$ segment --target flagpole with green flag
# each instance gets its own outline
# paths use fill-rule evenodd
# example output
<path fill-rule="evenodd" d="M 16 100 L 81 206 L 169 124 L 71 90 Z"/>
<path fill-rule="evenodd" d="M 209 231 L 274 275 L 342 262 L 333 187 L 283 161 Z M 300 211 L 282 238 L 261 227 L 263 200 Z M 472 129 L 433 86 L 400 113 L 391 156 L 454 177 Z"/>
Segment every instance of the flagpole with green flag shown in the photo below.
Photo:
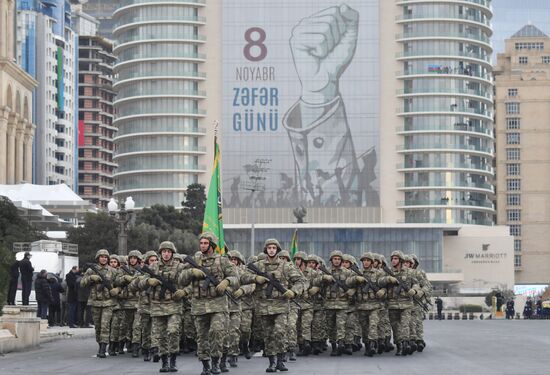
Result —
<path fill-rule="evenodd" d="M 205 209 L 202 231 L 205 232 L 207 231 L 212 233 L 218 237 L 218 246 L 215 251 L 223 255 L 225 252 L 225 246 L 223 228 L 222 205 L 221 182 L 221 155 L 219 146 L 217 140 L 217 133 L 218 123 L 215 121 L 214 152 L 214 161 L 212 171 L 212 175 L 209 187 Z"/>
<path fill-rule="evenodd" d="M 298 241 L 297 237 L 298 229 L 296 228 L 292 237 L 291 243 L 290 254 L 291 259 L 293 259 L 295 254 L 298 252 Z"/>

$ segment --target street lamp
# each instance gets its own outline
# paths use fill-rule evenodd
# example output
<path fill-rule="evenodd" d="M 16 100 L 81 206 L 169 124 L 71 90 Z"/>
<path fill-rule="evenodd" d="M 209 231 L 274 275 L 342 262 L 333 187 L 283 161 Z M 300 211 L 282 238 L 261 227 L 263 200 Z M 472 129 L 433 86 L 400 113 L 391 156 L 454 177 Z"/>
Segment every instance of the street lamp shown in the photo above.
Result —
<path fill-rule="evenodd" d="M 128 228 L 130 223 L 134 217 L 134 213 L 135 203 L 130 195 L 129 197 L 126 198 L 125 202 L 120 202 L 120 210 L 117 203 L 114 198 L 111 198 L 108 204 L 108 209 L 109 213 L 115 220 L 119 224 L 118 245 L 118 249 L 119 255 L 127 255 L 127 234 Z"/>

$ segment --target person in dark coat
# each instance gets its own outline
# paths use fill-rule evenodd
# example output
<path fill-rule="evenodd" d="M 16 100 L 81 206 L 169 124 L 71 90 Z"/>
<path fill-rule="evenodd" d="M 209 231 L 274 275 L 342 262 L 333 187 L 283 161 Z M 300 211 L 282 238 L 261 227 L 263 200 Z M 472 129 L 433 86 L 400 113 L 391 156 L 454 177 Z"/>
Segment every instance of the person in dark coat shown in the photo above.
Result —
<path fill-rule="evenodd" d="M 29 305 L 29 297 L 31 292 L 32 286 L 32 282 L 34 269 L 30 260 L 32 255 L 28 252 L 25 252 L 24 257 L 19 263 L 19 269 L 21 273 L 22 289 L 22 305 Z"/>
<path fill-rule="evenodd" d="M 533 311 L 533 303 L 530 297 L 526 301 L 523 312 L 524 318 L 525 319 L 531 319 Z"/>
<path fill-rule="evenodd" d="M 47 270 L 41 270 L 36 279 L 34 284 L 35 288 L 35 294 L 38 306 L 37 317 L 40 317 L 42 319 L 47 319 L 48 313 L 48 307 L 52 301 L 52 295 L 49 283 L 47 279 Z"/>
<path fill-rule="evenodd" d="M 78 301 L 77 278 L 82 276 L 79 270 L 78 266 L 73 266 L 71 270 L 67 274 L 65 279 L 67 286 L 67 293 L 68 315 L 68 323 L 70 328 L 77 328 L 76 324 L 78 319 L 77 313 Z"/>
<path fill-rule="evenodd" d="M 83 276 L 81 274 L 76 277 L 78 307 L 77 309 L 78 319 L 78 323 L 81 328 L 89 328 L 92 322 L 92 314 L 91 307 L 88 303 L 90 292 L 90 286 L 85 287 L 81 286 L 80 282 Z"/>
<path fill-rule="evenodd" d="M 63 293 L 63 289 L 56 276 L 49 276 L 48 280 L 50 287 L 52 299 L 49 305 L 49 312 L 48 316 L 49 326 L 61 325 L 61 303 L 60 294 Z"/>
<path fill-rule="evenodd" d="M 437 316 L 438 320 L 442 320 L 442 314 L 443 302 L 441 298 L 439 297 L 437 297 L 435 301 L 437 309 Z"/>
<path fill-rule="evenodd" d="M 7 299 L 7 304 L 10 305 L 15 305 L 15 299 L 16 295 L 19 276 L 20 274 L 19 269 L 19 265 L 20 261 L 15 260 L 10 267 L 10 278 L 8 294 Z"/>

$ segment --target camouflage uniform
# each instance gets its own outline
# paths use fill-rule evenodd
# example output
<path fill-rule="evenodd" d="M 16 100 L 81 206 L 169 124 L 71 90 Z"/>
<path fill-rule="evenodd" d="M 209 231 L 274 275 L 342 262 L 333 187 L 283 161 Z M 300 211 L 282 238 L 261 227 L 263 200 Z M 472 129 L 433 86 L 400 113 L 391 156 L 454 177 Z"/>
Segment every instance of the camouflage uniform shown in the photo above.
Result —
<path fill-rule="evenodd" d="M 150 287 L 150 312 L 152 321 L 151 334 L 151 344 L 153 355 L 160 354 L 162 361 L 162 365 L 161 372 L 168 372 L 172 369 L 176 369 L 176 357 L 179 351 L 179 339 L 182 307 L 180 289 L 173 293 L 161 284 L 160 280 L 152 277 L 148 274 L 144 274 L 143 278 L 140 282 L 140 287 L 145 288 L 148 284 Z M 178 285 L 179 277 L 190 277 L 189 273 L 179 261 L 175 260 L 173 256 L 177 251 L 173 243 L 169 241 L 165 241 L 160 244 L 159 249 L 160 257 L 158 262 L 149 267 L 154 274 L 162 277 L 177 287 Z M 167 262 L 163 259 L 162 254 L 163 250 L 171 250 L 172 256 Z M 170 365 L 168 365 L 168 357 L 170 357 Z"/>
<path fill-rule="evenodd" d="M 203 363 L 204 368 L 210 368 L 210 359 L 212 359 L 212 373 L 219 371 L 219 362 L 224 352 L 224 342 L 229 315 L 228 300 L 223 291 L 219 291 L 219 288 L 205 280 L 193 277 L 183 281 L 184 285 L 192 285 L 191 312 L 194 318 L 197 337 L 197 356 Z M 212 233 L 204 233 L 200 235 L 201 240 L 208 239 L 210 243 L 210 248 L 213 252 L 211 256 L 207 253 L 196 255 L 195 259 L 199 266 L 204 267 L 222 286 L 235 288 L 239 288 L 239 277 L 235 266 L 231 264 L 227 257 L 222 257 L 214 251 L 217 246 L 217 239 Z"/>
<path fill-rule="evenodd" d="M 109 339 L 113 309 L 116 303 L 112 297 L 111 292 L 100 280 L 94 270 L 88 268 L 80 282 L 82 287 L 92 286 L 89 299 L 88 304 L 92 306 L 92 311 L 93 321 L 95 326 L 96 340 L 99 345 L 98 357 L 104 358 L 107 344 L 109 343 Z M 108 265 L 103 266 L 98 264 L 98 268 L 102 278 L 106 281 L 112 283 L 115 278 L 115 270 Z M 97 251 L 95 258 L 97 262 L 101 255 L 109 257 L 108 251 L 104 249 Z"/>
<path fill-rule="evenodd" d="M 300 356 L 308 356 L 311 352 L 312 333 L 313 309 L 313 298 L 320 290 L 320 277 L 317 271 L 307 267 L 306 263 L 308 259 L 307 253 L 301 252 L 297 252 L 294 257 L 294 260 L 301 259 L 303 263 L 304 267 L 302 267 L 301 272 L 305 279 L 304 293 L 302 295 L 300 299 L 301 308 L 299 312 L 297 326 L 297 340 L 300 350 L 298 354 Z"/>
<path fill-rule="evenodd" d="M 411 320 L 411 330 L 414 334 L 411 334 L 411 340 L 415 340 L 416 347 L 419 352 L 423 351 L 426 345 L 423 335 L 423 326 L 424 312 L 420 306 L 414 303 Z M 433 289 L 431 284 L 428 280 L 425 271 L 419 268 L 418 269 L 419 262 L 418 257 L 414 254 L 410 255 L 413 265 L 413 271 L 417 282 L 420 288 L 417 292 L 417 297 L 422 299 L 423 298 L 429 301 Z"/>
<path fill-rule="evenodd" d="M 386 290 L 378 285 L 379 278 L 383 276 L 381 271 L 372 267 L 367 269 L 363 268 L 362 276 L 356 276 L 348 279 L 348 286 L 357 288 L 356 298 L 359 321 L 361 326 L 363 341 L 365 344 L 365 355 L 370 356 L 374 355 L 378 345 L 383 345 L 383 340 L 379 342 L 378 329 L 380 322 L 380 312 L 383 306 L 382 298 L 386 295 Z M 374 263 L 374 257 L 372 253 L 368 252 L 361 257 L 361 261 L 366 259 L 370 260 Z"/>
<path fill-rule="evenodd" d="M 274 372 L 278 370 L 285 371 L 286 368 L 283 362 L 284 358 L 285 344 L 285 331 L 287 327 L 287 322 L 289 310 L 289 300 L 303 293 L 305 281 L 299 270 L 290 263 L 280 259 L 276 256 L 255 263 L 259 270 L 268 274 L 280 282 L 287 291 L 283 294 L 259 276 L 249 273 L 245 277 L 250 282 L 258 282 L 259 284 L 256 288 L 255 294 L 257 306 L 256 311 L 261 318 L 262 326 L 265 333 L 265 353 L 269 358 L 270 364 L 266 372 Z M 274 239 L 267 239 L 264 245 L 264 253 L 267 253 L 268 246 L 273 245 L 277 247 L 277 254 L 282 250 L 278 241 Z M 275 366 L 275 356 L 277 356 L 277 363 Z"/>
<path fill-rule="evenodd" d="M 113 308 L 113 314 L 111 324 L 110 336 L 109 355 L 111 356 L 115 356 L 120 353 L 120 354 L 124 354 L 124 342 L 120 343 L 121 339 L 121 330 L 122 312 L 119 301 L 117 292 L 117 295 L 114 299 L 116 303 Z M 113 281 L 118 277 L 120 264 L 122 258 L 115 254 L 110 254 L 110 263 L 115 260 L 117 264 L 116 268 L 112 267 L 114 270 L 115 277 Z M 119 291 L 120 287 L 115 289 Z"/>
<path fill-rule="evenodd" d="M 360 327 L 356 303 L 356 292 L 349 298 L 349 306 L 347 310 L 346 328 L 344 342 L 347 348 L 347 354 L 350 354 L 349 348 L 354 347 L 353 351 L 358 351 L 361 347 L 361 325 Z M 349 262 L 349 267 L 357 267 L 356 260 L 354 257 L 348 254 L 343 254 L 343 262 Z M 344 263 L 343 268 L 349 269 Z"/>
<path fill-rule="evenodd" d="M 324 305 L 326 317 L 326 323 L 328 330 L 329 339 L 332 345 L 332 351 L 331 355 L 341 355 L 346 349 L 344 343 L 346 329 L 347 311 L 349 307 L 349 296 L 355 291 L 351 290 L 345 291 L 334 282 L 337 280 L 345 286 L 347 278 L 351 276 L 351 272 L 341 266 L 338 268 L 332 267 L 331 271 L 331 275 L 322 275 L 324 287 L 323 293 L 325 302 Z M 330 254 L 330 261 L 335 257 L 343 258 L 343 252 L 336 250 Z"/>
<path fill-rule="evenodd" d="M 323 305 L 324 303 L 321 290 L 317 291 L 316 288 L 312 291 L 310 286 L 309 294 L 310 294 L 313 306 L 313 312 L 311 328 L 312 353 L 316 355 L 320 354 L 323 350 L 322 346 L 326 339 L 325 335 L 326 333 L 326 317 Z M 314 272 L 317 276 L 317 287 L 321 287 L 322 273 L 316 269 L 311 269 L 312 275 Z M 315 262 L 317 266 L 320 264 L 320 259 L 316 255 L 310 254 L 307 259 L 308 262 Z"/>
<path fill-rule="evenodd" d="M 378 329 L 378 334 L 379 338 L 384 338 L 384 345 L 383 349 L 379 344 L 378 353 L 380 354 L 382 353 L 381 349 L 387 352 L 392 351 L 394 347 L 391 342 L 392 331 L 391 326 L 389 319 L 389 312 L 387 304 L 387 294 L 383 301 L 383 305 L 380 311 L 380 323 Z M 384 256 L 379 254 L 374 253 L 373 256 L 375 263 L 375 267 L 379 269 L 385 274 L 382 270 L 382 267 L 386 265 L 386 261 Z"/>
<path fill-rule="evenodd" d="M 243 302 L 241 305 L 241 321 L 240 330 L 241 334 L 240 345 L 241 350 L 247 359 L 251 358 L 249 343 L 251 339 L 252 325 L 255 302 L 253 296 L 256 286 L 255 284 L 249 284 L 253 290 L 249 293 L 245 293 L 241 298 Z M 247 272 L 244 264 L 239 267 L 241 272 Z M 243 282 L 245 280 L 240 280 Z"/>
<path fill-rule="evenodd" d="M 132 353 L 133 357 L 137 357 L 139 354 L 140 341 L 136 341 L 132 342 L 134 325 L 139 296 L 139 292 L 137 290 L 129 288 L 129 284 L 137 277 L 136 267 L 139 263 L 136 263 L 136 266 L 128 265 L 121 266 L 117 279 L 115 280 L 115 284 L 121 291 L 118 296 L 121 314 L 120 335 L 120 342 L 132 343 Z M 133 250 L 129 253 L 128 258 L 135 257 L 138 261 L 141 257 L 141 253 L 137 250 Z M 136 328 L 142 331 L 138 324 Z"/>
<path fill-rule="evenodd" d="M 413 272 L 409 269 L 401 267 L 400 271 L 393 267 L 392 271 L 402 284 L 410 287 L 409 292 L 405 292 L 390 275 L 383 276 L 380 280 L 380 285 L 387 286 L 388 298 L 389 317 L 393 332 L 394 341 L 397 345 L 397 350 L 396 355 L 404 355 L 409 354 L 410 346 L 409 347 L 410 325 L 411 313 L 413 305 L 412 297 L 420 287 L 414 281 Z M 390 258 L 398 257 L 402 263 L 404 259 L 404 254 L 400 251 L 393 251 Z"/>

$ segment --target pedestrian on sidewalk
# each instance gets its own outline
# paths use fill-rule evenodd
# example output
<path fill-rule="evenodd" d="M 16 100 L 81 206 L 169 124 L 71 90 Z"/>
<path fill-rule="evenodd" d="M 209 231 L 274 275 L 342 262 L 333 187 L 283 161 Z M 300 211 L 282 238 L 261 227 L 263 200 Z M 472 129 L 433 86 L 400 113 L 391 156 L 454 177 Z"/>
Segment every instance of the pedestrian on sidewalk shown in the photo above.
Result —
<path fill-rule="evenodd" d="M 10 267 L 10 278 L 9 289 L 7 299 L 7 304 L 10 305 L 15 305 L 15 300 L 18 282 L 20 273 L 19 270 L 19 266 L 20 262 L 17 260 L 15 260 Z"/>
<path fill-rule="evenodd" d="M 22 305 L 29 305 L 29 297 L 31 292 L 32 286 L 33 275 L 34 269 L 30 260 L 32 255 L 28 252 L 25 252 L 24 257 L 19 263 L 19 269 L 21 273 L 22 289 Z"/>
<path fill-rule="evenodd" d="M 52 297 L 50 285 L 47 279 L 47 270 L 41 270 L 36 279 L 34 284 L 35 288 L 35 295 L 38 306 L 37 317 L 40 317 L 42 319 L 48 319 L 48 307 L 52 301 Z"/>

